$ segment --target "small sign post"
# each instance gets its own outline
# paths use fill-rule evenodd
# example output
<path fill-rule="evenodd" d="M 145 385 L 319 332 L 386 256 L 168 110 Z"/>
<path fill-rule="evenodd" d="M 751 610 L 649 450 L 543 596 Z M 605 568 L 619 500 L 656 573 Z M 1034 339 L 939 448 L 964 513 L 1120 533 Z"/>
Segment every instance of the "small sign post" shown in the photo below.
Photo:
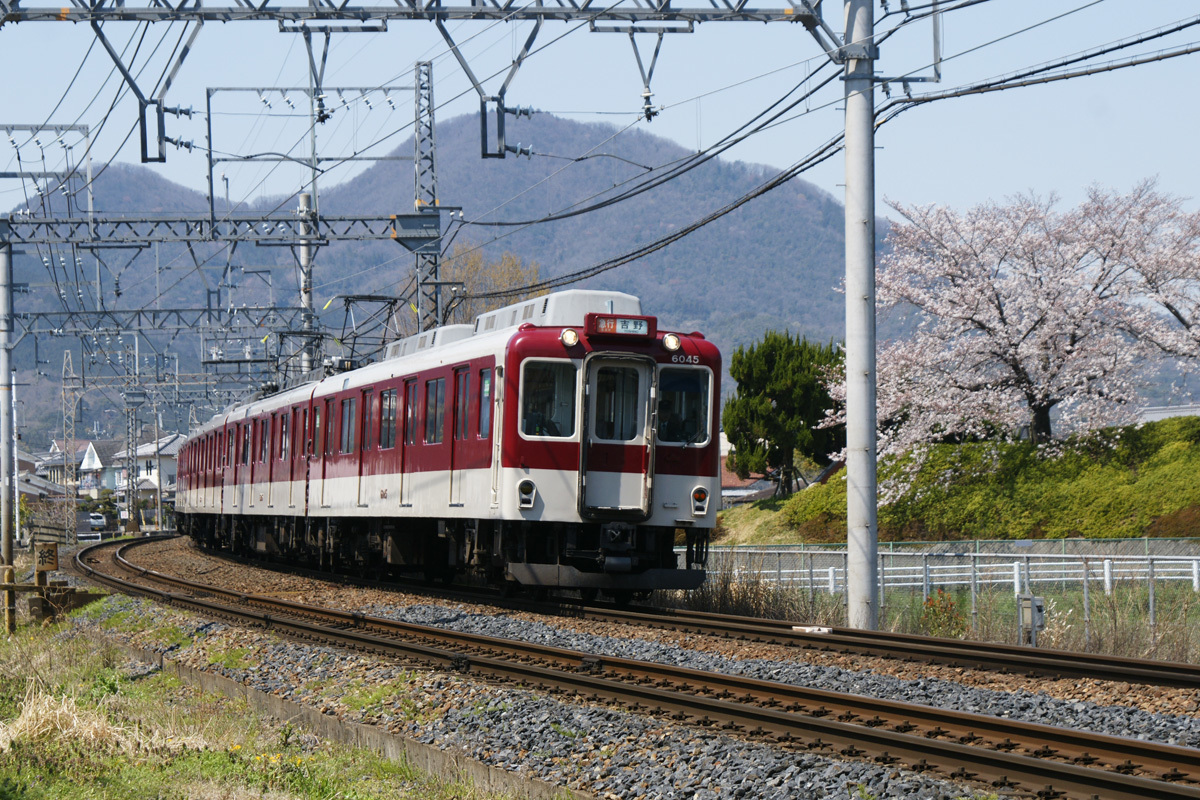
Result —
<path fill-rule="evenodd" d="M 47 585 L 47 573 L 58 570 L 58 545 L 54 542 L 40 542 L 34 544 L 35 570 L 35 583 L 39 586 Z"/>

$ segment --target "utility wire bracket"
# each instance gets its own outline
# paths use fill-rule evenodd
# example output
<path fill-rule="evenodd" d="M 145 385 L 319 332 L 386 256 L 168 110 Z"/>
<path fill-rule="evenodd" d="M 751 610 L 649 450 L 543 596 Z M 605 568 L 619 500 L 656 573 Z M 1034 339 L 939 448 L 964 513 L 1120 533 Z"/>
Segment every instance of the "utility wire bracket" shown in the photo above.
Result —
<path fill-rule="evenodd" d="M 142 163 L 162 163 L 166 161 L 166 143 L 178 144 L 177 140 L 168 140 L 165 134 L 165 114 L 169 112 L 176 116 L 185 115 L 190 117 L 191 111 L 164 107 L 163 100 L 188 54 L 203 24 L 203 20 L 197 19 L 188 40 L 178 53 L 158 95 L 154 98 L 148 98 L 139 87 L 120 56 L 94 19 L 90 26 L 139 102 L 140 153 Z M 155 143 L 155 154 L 150 153 L 151 138 Z M 154 127 L 152 135 L 150 123 L 152 117 Z"/>
<path fill-rule="evenodd" d="M 532 148 L 518 147 L 514 148 L 507 146 L 505 128 L 506 115 L 510 114 L 517 118 L 532 116 L 533 108 L 508 108 L 505 104 L 505 96 L 509 86 L 528 55 L 542 25 L 542 18 L 536 19 L 532 29 L 520 51 L 514 59 L 504 81 L 496 95 L 488 95 L 440 18 L 437 18 L 435 24 L 468 78 L 480 97 L 481 158 L 505 158 L 510 151 L 520 155 L 532 155 Z M 488 119 L 493 113 L 495 120 L 495 139 L 493 144 L 490 137 Z"/>

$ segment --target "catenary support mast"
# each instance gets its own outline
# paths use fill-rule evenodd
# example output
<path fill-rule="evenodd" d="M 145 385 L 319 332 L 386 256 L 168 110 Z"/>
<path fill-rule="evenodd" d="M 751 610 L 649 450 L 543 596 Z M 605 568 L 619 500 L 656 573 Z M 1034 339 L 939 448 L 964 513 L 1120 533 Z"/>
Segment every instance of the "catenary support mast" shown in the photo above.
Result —
<path fill-rule="evenodd" d="M 847 565 L 848 623 L 850 627 L 872 629 L 878 628 L 878 566 L 877 549 L 875 297 L 874 68 L 876 49 L 873 39 L 873 0 L 846 0 L 845 145 L 846 346 L 845 351 L 847 443 Z"/>
<path fill-rule="evenodd" d="M 13 564 L 13 545 L 18 495 L 15 455 L 12 443 L 7 441 L 13 430 L 14 405 L 13 401 L 12 336 L 15 330 L 13 315 L 12 245 L 8 240 L 8 225 L 0 219 L 0 429 L 3 433 L 0 449 L 0 474 L 3 478 L 3 490 L 0 494 L 0 560 L 10 568 Z M 11 591 L 4 591 L 5 621 L 7 633 L 15 631 L 15 594 Z M 6 577 L 12 581 L 13 573 L 9 570 Z"/>

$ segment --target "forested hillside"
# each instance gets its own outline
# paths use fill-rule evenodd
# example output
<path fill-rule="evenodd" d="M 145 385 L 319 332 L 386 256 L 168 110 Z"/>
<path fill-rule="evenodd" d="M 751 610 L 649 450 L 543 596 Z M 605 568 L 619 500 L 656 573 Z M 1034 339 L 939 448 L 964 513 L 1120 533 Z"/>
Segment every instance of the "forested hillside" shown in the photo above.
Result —
<path fill-rule="evenodd" d="M 587 281 L 582 286 L 626 290 L 642 297 L 645 308 L 676 328 L 704 330 L 725 349 L 756 339 L 768 328 L 786 328 L 819 340 L 840 337 L 843 309 L 836 290 L 842 272 L 842 206 L 827 193 L 798 179 L 652 255 Z M 644 167 L 672 162 L 689 154 L 677 144 L 637 130 L 614 137 L 616 128 L 539 115 L 510 126 L 510 138 L 533 144 L 537 157 L 488 160 L 479 158 L 478 121 L 474 115 L 447 120 L 437 128 L 439 195 L 443 206 L 461 206 L 468 223 L 527 221 L 570 208 L 648 172 Z M 714 159 L 627 201 L 552 223 L 501 227 L 466 225 L 455 241 L 486 246 L 495 257 L 506 250 L 541 267 L 541 277 L 555 277 L 627 251 L 673 231 L 748 192 L 773 173 L 766 167 Z M 105 301 L 109 308 L 131 306 L 169 286 L 163 305 L 189 305 L 203 301 L 225 259 L 199 247 L 195 259 L 181 247 L 163 245 L 156 257 L 163 270 L 155 281 L 156 255 L 151 248 L 126 265 L 129 254 L 109 253 L 102 271 Z M 391 241 L 323 247 L 316 262 L 317 307 L 335 293 L 393 292 L 410 278 L 412 259 Z M 114 164 L 96 180 L 96 209 L 104 214 L 194 212 L 206 208 L 203 194 L 159 178 L 143 167 Z M 342 185 L 321 187 L 322 213 L 385 215 L 412 209 L 413 167 L 409 162 L 382 162 Z M 292 257 L 280 248 L 240 248 L 234 265 L 288 264 Z M 18 259 L 19 280 L 46 281 L 36 253 Z M 263 302 L 266 288 L 245 280 L 239 288 L 237 302 Z M 259 209 L 294 208 L 294 198 L 264 198 L 253 203 Z M 58 302 L 51 291 L 28 297 L 29 308 L 54 308 Z M 95 269 L 87 257 L 78 279 L 93 282 Z M 193 268 L 196 260 L 208 264 L 208 287 Z M 411 140 L 396 147 L 399 154 L 412 153 Z M 84 286 L 85 302 L 93 302 L 91 285 Z"/>

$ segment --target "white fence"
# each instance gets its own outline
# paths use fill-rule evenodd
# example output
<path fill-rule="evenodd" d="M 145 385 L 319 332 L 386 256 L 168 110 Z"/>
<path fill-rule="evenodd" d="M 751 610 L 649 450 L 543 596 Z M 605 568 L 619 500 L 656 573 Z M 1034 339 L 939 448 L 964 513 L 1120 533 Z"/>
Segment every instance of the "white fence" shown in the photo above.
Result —
<path fill-rule="evenodd" d="M 1200 592 L 1200 553 L 1194 556 L 1117 556 L 1090 554 L 1073 555 L 924 552 L 891 551 L 879 553 L 880 590 L 905 589 L 922 592 L 926 597 L 938 587 L 971 587 L 973 592 L 984 587 L 1009 586 L 1015 595 L 1048 586 L 1067 587 L 1098 581 L 1108 595 L 1119 582 L 1132 582 L 1187 581 L 1195 592 Z M 736 579 L 756 580 L 814 592 L 840 593 L 845 590 L 846 553 L 843 549 L 739 548 L 710 548 L 708 570 L 713 573 L 729 573 Z"/>

